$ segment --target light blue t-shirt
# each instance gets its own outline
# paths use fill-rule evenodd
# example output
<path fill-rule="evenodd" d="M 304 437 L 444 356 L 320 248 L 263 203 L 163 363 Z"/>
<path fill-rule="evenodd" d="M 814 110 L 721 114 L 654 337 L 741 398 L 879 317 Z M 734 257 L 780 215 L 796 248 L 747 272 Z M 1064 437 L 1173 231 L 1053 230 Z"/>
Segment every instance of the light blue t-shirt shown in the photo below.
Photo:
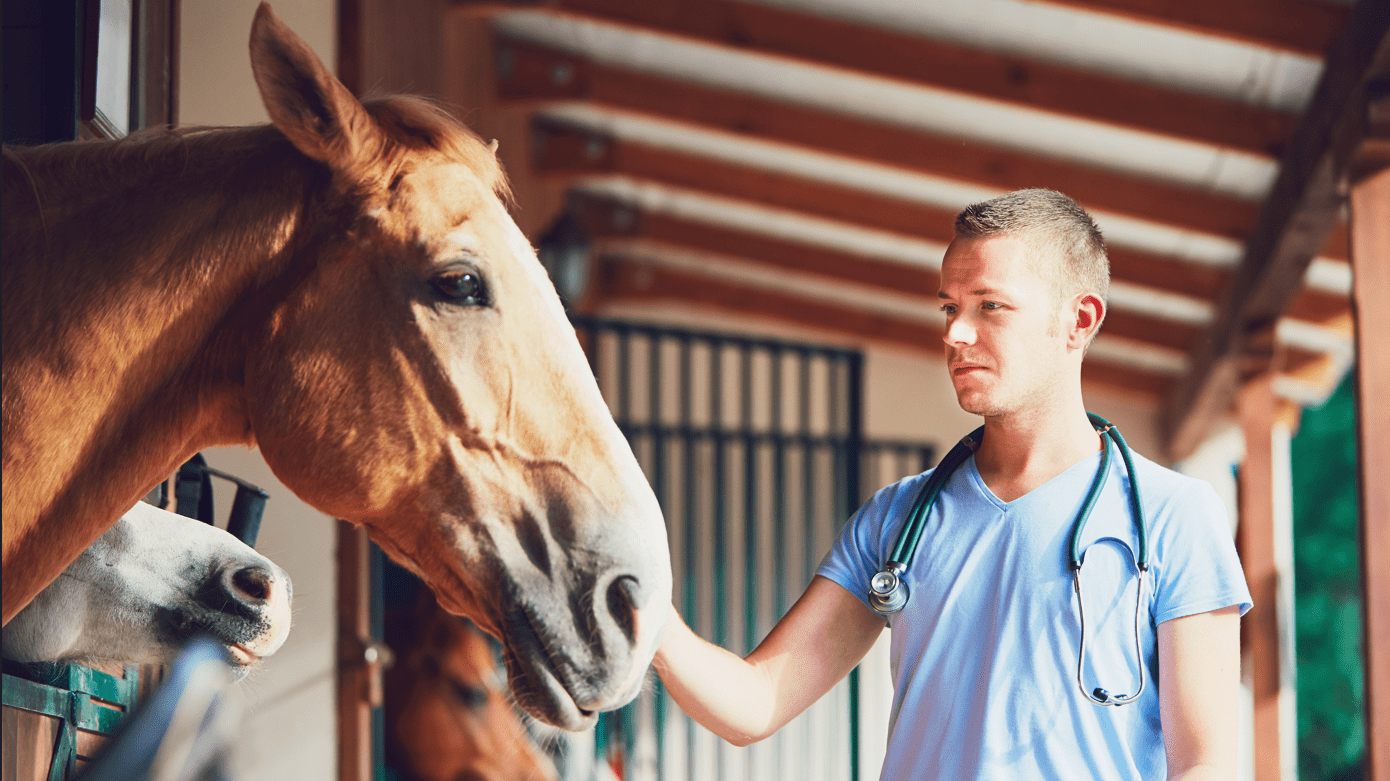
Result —
<path fill-rule="evenodd" d="M 1149 565 L 1139 629 L 1147 683 L 1138 701 L 1119 707 L 1099 707 L 1084 696 L 1076 682 L 1080 628 L 1068 557 L 1070 530 L 1100 466 L 1100 451 L 1014 502 L 1001 502 L 983 483 L 972 455 L 950 478 L 932 510 L 905 578 L 911 596 L 905 609 L 891 618 L 891 667 L 895 690 L 883 778 L 898 781 L 921 779 L 1163 779 L 1167 772 L 1160 722 L 1156 626 L 1164 621 L 1235 605 L 1248 611 L 1251 600 L 1232 541 L 1224 506 L 1210 485 L 1134 456 L 1149 535 Z M 1101 686 L 1114 695 L 1132 695 L 1138 687 L 1135 640 L 1138 540 L 1128 503 L 1129 480 L 1122 460 L 1112 449 L 1110 476 L 1084 530 L 1082 576 L 1087 642 L 1083 679 L 1087 692 Z M 869 580 L 885 562 L 930 471 L 884 488 L 858 511 L 817 570 L 866 602 Z"/>

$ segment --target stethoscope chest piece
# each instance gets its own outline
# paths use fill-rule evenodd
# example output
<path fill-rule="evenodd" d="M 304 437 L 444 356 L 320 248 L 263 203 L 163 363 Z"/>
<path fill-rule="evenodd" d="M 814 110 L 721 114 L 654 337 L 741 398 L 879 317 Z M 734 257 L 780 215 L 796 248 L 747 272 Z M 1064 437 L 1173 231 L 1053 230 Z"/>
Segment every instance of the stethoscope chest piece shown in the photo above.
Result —
<path fill-rule="evenodd" d="M 870 592 L 868 596 L 874 610 L 882 615 L 887 615 L 898 612 L 906 605 L 909 595 L 907 586 L 901 577 L 905 570 L 904 565 L 897 562 L 889 562 L 884 569 L 875 574 L 870 580 Z"/>

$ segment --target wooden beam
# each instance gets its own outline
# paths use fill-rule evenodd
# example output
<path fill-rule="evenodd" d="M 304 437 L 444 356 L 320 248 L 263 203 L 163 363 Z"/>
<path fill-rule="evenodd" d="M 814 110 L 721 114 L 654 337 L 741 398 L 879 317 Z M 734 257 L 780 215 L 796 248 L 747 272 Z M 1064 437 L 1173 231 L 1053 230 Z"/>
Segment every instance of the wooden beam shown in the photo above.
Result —
<path fill-rule="evenodd" d="M 361 95 L 363 54 L 361 20 L 363 0 L 336 0 L 337 21 L 335 40 L 335 55 L 337 76 L 346 88 L 355 95 Z"/>
<path fill-rule="evenodd" d="M 1344 204 L 1342 184 L 1367 128 L 1368 83 L 1390 72 L 1390 0 L 1364 0 L 1355 7 L 1328 56 L 1321 81 L 1292 142 L 1281 161 L 1280 172 L 1246 246 L 1242 263 L 1220 304 L 1213 324 L 1190 357 L 1191 368 L 1163 409 L 1161 427 L 1172 459 L 1188 456 L 1227 411 L 1241 374 L 1257 374 L 1267 370 L 1248 347 L 1251 334 L 1269 328 L 1288 308 L 1309 265 Z"/>
<path fill-rule="evenodd" d="M 337 682 L 336 687 L 338 746 L 338 781 L 371 781 L 374 774 L 371 688 L 373 671 L 362 656 L 363 638 L 370 637 L 370 544 L 365 530 L 339 519 L 336 523 Z"/>
<path fill-rule="evenodd" d="M 938 307 L 935 295 L 939 287 L 939 275 L 934 269 L 844 252 L 811 243 L 794 241 L 710 223 L 693 221 L 667 214 L 647 212 L 630 205 L 596 197 L 579 197 L 577 201 L 585 224 L 591 236 L 637 238 L 713 254 L 748 260 L 756 263 L 876 288 L 892 293 L 921 296 L 924 311 Z M 1200 334 L 1200 327 L 1136 312 L 1111 310 L 1103 326 L 1103 332 L 1159 347 L 1188 351 Z"/>
<path fill-rule="evenodd" d="M 1328 327 L 1337 327 L 1350 322 L 1350 300 L 1348 296 L 1324 291 L 1304 286 L 1290 304 L 1286 316 Z"/>
<path fill-rule="evenodd" d="M 1386 478 L 1390 473 L 1390 312 L 1384 303 L 1390 295 L 1390 169 L 1385 169 L 1354 185 L 1351 192 L 1352 240 L 1355 279 L 1354 308 L 1356 318 L 1358 450 L 1364 621 L 1366 745 L 1365 778 L 1369 781 L 1390 781 L 1390 486 Z"/>
<path fill-rule="evenodd" d="M 864 74 L 973 96 L 1261 155 L 1278 156 L 1296 124 L 1295 114 L 1117 77 L 1097 70 L 1086 70 L 1043 60 L 1004 54 L 775 6 L 725 0 L 650 0 L 640 3 L 605 0 L 549 0 L 547 9 L 598 21 L 821 66 L 833 66 Z"/>
<path fill-rule="evenodd" d="M 745 200 L 945 244 L 952 240 L 955 211 L 817 180 L 624 140 L 542 119 L 534 122 L 533 170 L 543 173 L 572 175 L 613 174 L 726 198 Z M 1112 275 L 1117 280 L 1201 298 L 1214 299 L 1229 279 L 1227 271 L 1129 248 L 1109 247 Z"/>
<path fill-rule="evenodd" d="M 638 142 L 542 116 L 533 117 L 532 167 L 537 173 L 570 175 L 614 174 L 727 197 L 757 201 L 773 206 L 915 236 L 940 243 L 949 243 L 955 212 L 884 194 Z M 1116 277 L 1139 284 L 1214 299 L 1231 275 L 1226 271 L 1138 250 L 1111 247 L 1109 252 L 1114 273 L 1127 269 L 1133 276 Z M 1345 231 L 1332 231 L 1319 255 L 1333 259 L 1346 260 Z"/>
<path fill-rule="evenodd" d="M 706 276 L 667 269 L 657 265 L 611 256 L 600 259 L 597 277 L 599 302 L 644 301 L 675 301 L 783 321 L 822 331 L 828 331 L 854 338 L 889 342 L 939 355 L 943 347 L 941 330 L 932 325 L 767 290 L 755 289 Z M 1082 364 L 1082 382 L 1118 389 L 1141 399 L 1158 398 L 1173 381 L 1173 376 L 1091 359 Z"/>
<path fill-rule="evenodd" d="M 1174 26 L 1204 34 L 1224 37 L 1321 58 L 1346 19 L 1348 9 L 1335 3 L 1316 0 L 1223 0 L 1219 2 L 1191 2 L 1187 0 L 1046 0 L 1052 3 L 1112 14 L 1147 22 Z"/>
<path fill-rule="evenodd" d="M 1240 388 L 1238 409 L 1245 442 L 1245 455 L 1239 470 L 1238 481 L 1239 510 L 1238 539 L 1240 559 L 1255 604 L 1242 620 L 1242 668 L 1249 671 L 1249 682 L 1254 694 L 1254 755 L 1256 781 L 1280 781 L 1281 770 L 1279 693 L 1282 685 L 1278 602 L 1280 573 L 1277 566 L 1275 548 L 1273 427 L 1276 413 L 1276 401 L 1270 375 L 1261 375 Z"/>
<path fill-rule="evenodd" d="M 574 55 L 515 41 L 499 41 L 498 91 L 503 100 L 524 103 L 576 101 L 784 144 L 1004 190 L 1046 186 L 1066 193 L 1090 208 L 1244 240 L 1257 214 L 1257 206 L 1249 202 L 1167 182 L 1008 149 L 766 98 L 600 65 Z"/>

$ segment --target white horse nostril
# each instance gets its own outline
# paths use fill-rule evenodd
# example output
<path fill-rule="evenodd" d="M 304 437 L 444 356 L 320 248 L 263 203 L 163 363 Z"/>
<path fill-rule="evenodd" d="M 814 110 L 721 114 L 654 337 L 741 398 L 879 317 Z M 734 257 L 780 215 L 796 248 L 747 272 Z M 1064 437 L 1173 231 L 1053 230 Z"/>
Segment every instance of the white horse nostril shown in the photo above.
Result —
<path fill-rule="evenodd" d="M 272 591 L 272 580 L 269 572 L 259 567 L 249 567 L 236 570 L 231 574 L 230 580 L 234 596 L 243 596 L 255 601 L 265 601 L 270 598 Z"/>
<path fill-rule="evenodd" d="M 637 612 L 642 603 L 642 589 L 637 577 L 629 575 L 623 575 L 616 578 L 608 589 L 608 607 L 611 615 L 630 640 L 635 640 L 636 632 L 635 621 Z"/>

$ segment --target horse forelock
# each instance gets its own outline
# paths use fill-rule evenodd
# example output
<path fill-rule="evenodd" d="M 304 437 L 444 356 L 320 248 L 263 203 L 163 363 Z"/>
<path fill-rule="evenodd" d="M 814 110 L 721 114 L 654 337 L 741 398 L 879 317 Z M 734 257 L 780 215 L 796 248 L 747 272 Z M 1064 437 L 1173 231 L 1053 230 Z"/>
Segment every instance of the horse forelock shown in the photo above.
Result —
<path fill-rule="evenodd" d="M 367 99 L 362 104 L 383 133 L 382 141 L 374 158 L 364 162 L 384 170 L 394 170 L 403 158 L 413 152 L 433 151 L 466 165 L 478 175 L 480 180 L 504 203 L 510 203 L 512 196 L 507 178 L 491 147 L 469 128 L 440 105 L 416 96 L 394 95 Z"/>

